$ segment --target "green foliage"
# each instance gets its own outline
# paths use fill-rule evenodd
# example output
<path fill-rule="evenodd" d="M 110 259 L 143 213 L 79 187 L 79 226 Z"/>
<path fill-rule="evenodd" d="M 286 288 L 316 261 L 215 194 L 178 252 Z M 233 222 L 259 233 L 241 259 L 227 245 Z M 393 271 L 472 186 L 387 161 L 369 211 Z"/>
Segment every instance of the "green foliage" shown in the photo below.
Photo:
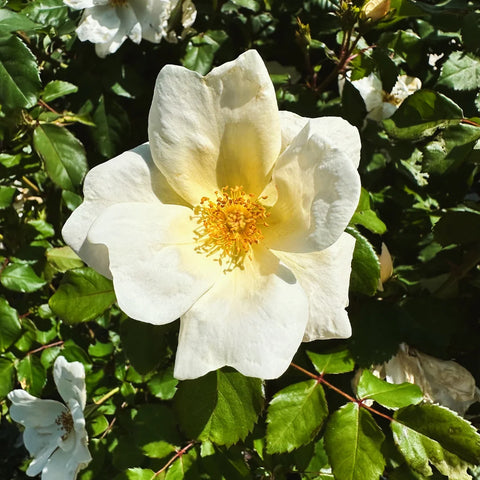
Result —
<path fill-rule="evenodd" d="M 278 453 L 290 451 L 310 442 L 317 434 L 328 414 L 328 408 L 322 386 L 315 379 L 291 385 L 277 392 L 269 405 L 267 419 L 268 426 L 267 431 L 267 449 L 269 453 Z"/>
<path fill-rule="evenodd" d="M 385 467 L 385 460 L 379 449 L 384 441 L 384 435 L 368 411 L 359 407 L 357 403 L 348 403 L 332 414 L 328 421 L 325 434 L 325 446 L 332 468 L 335 479 L 340 480 L 377 480 Z"/>
<path fill-rule="evenodd" d="M 218 370 L 198 379 L 185 381 L 181 383 L 175 398 L 181 428 L 189 438 L 196 438 L 200 440 L 209 440 L 220 445 L 231 445 L 244 438 L 252 430 L 263 405 L 263 389 L 262 380 L 243 376 L 236 372 L 228 370 Z"/>

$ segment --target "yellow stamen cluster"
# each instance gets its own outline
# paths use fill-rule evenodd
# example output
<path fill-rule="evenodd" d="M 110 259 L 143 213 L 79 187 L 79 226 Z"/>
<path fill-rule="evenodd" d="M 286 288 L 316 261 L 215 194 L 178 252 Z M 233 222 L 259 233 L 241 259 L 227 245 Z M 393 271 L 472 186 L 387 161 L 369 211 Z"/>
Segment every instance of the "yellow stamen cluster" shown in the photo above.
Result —
<path fill-rule="evenodd" d="M 74 428 L 74 424 L 73 419 L 71 414 L 67 412 L 62 412 L 60 416 L 56 418 L 55 423 L 60 426 L 65 433 L 61 438 L 65 441 L 68 436 Z"/>
<path fill-rule="evenodd" d="M 269 226 L 266 222 L 268 215 L 266 209 L 260 202 L 264 197 L 257 198 L 252 194 L 246 194 L 241 186 L 224 187 L 221 192 L 216 191 L 216 201 L 212 201 L 207 197 L 203 197 L 198 205 L 194 209 L 195 217 L 199 226 L 195 231 L 197 246 L 195 251 L 208 255 L 219 255 L 215 259 L 223 266 L 223 260 L 227 261 L 225 271 L 230 271 L 236 267 L 243 268 L 245 258 L 249 253 L 253 245 L 258 244 L 264 237 L 259 226 Z"/>

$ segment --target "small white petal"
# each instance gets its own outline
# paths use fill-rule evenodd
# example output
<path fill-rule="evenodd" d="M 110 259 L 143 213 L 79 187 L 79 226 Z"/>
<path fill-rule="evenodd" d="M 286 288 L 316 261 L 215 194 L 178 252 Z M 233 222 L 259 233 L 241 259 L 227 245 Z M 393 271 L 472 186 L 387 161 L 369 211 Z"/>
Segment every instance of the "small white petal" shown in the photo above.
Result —
<path fill-rule="evenodd" d="M 42 471 L 42 480 L 75 480 L 77 476 L 78 471 L 85 466 L 80 463 L 75 455 L 72 456 L 71 452 L 66 452 L 58 448 L 48 460 Z"/>
<path fill-rule="evenodd" d="M 214 282 L 220 271 L 219 266 L 206 256 L 195 251 L 194 232 L 196 224 L 191 218 L 192 212 L 189 208 L 177 205 L 164 205 L 157 201 L 156 203 L 124 203 L 111 206 L 98 218 L 89 231 L 88 240 L 93 243 L 103 243 L 108 249 L 115 292 L 120 308 L 132 318 L 154 324 L 162 324 L 172 322 L 185 312 Z"/>
<path fill-rule="evenodd" d="M 58 356 L 55 362 L 53 373 L 54 380 L 58 390 L 65 403 L 72 399 L 77 400 L 82 407 L 82 410 L 85 407 L 86 399 L 85 372 L 83 364 L 79 362 L 69 362 L 62 356 Z"/>
<path fill-rule="evenodd" d="M 76 30 L 78 36 L 81 41 L 89 41 L 93 43 L 106 43 L 112 40 L 117 33 L 120 27 L 120 20 L 115 9 L 107 5 L 105 6 L 96 6 L 92 8 L 87 8 L 84 12 L 80 23 Z"/>
<path fill-rule="evenodd" d="M 309 341 L 321 339 L 344 338 L 351 336 L 351 326 L 345 308 L 348 304 L 348 292 L 352 257 L 356 239 L 345 233 L 332 245 L 323 251 L 303 254 L 276 251 L 275 253 L 292 271 L 309 298 L 310 314 L 303 341 Z"/>
<path fill-rule="evenodd" d="M 27 471 L 27 475 L 34 476 L 41 472 L 48 460 L 48 459 L 58 447 L 59 442 L 61 439 L 62 432 L 58 425 L 53 424 L 47 433 L 47 428 L 37 429 L 39 428 L 26 428 L 23 434 L 23 439 L 25 446 L 32 457 L 34 457 L 30 463 Z"/>
<path fill-rule="evenodd" d="M 141 26 L 141 34 L 143 38 L 153 43 L 159 43 L 164 36 L 165 36 L 169 18 L 172 10 L 172 2 L 169 0 L 130 0 L 131 5 L 138 21 Z"/>
<path fill-rule="evenodd" d="M 202 296 L 182 318 L 174 374 L 177 379 L 195 378 L 226 365 L 233 367 L 245 375 L 267 379 L 278 377 L 287 369 L 302 339 L 308 317 L 308 301 L 305 293 L 289 269 L 280 263 L 276 257 L 266 250 L 256 249 L 253 262 L 246 261 L 244 271 L 237 268 L 225 274 L 206 294 Z"/>
<path fill-rule="evenodd" d="M 8 398 L 12 403 L 10 410 L 10 415 L 13 420 L 27 427 L 42 427 L 54 424 L 59 415 L 66 410 L 62 403 L 52 400 L 39 399 L 27 393 L 26 391 L 17 389 L 8 394 Z"/>

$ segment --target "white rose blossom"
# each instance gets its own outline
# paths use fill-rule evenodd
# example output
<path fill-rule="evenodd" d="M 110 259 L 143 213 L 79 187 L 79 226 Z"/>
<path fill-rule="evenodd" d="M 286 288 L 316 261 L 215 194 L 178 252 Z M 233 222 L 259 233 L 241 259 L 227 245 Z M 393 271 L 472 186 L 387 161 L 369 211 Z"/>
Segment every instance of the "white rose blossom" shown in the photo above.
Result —
<path fill-rule="evenodd" d="M 400 75 L 390 93 L 384 91 L 381 80 L 373 73 L 358 80 L 351 81 L 352 85 L 358 90 L 364 101 L 366 109 L 368 113 L 366 118 L 376 121 L 380 121 L 390 117 L 398 108 L 405 99 L 416 91 L 421 89 L 422 84 L 420 79 L 404 75 Z"/>
<path fill-rule="evenodd" d="M 74 9 L 84 9 L 80 23 L 76 30 L 78 36 L 81 41 L 89 41 L 95 44 L 95 49 L 98 56 L 102 58 L 117 51 L 127 37 L 137 44 L 141 42 L 142 38 L 154 43 L 158 43 L 168 34 L 168 21 L 175 8 L 182 8 L 182 24 L 184 28 L 190 27 L 196 19 L 196 10 L 191 0 L 64 0 L 65 4 Z"/>
<path fill-rule="evenodd" d="M 87 446 L 88 442 L 83 411 L 86 403 L 85 374 L 83 365 L 78 362 L 68 362 L 61 356 L 55 360 L 53 375 L 56 386 L 65 404 L 54 400 L 39 399 L 20 389 L 14 390 L 8 394 L 8 398 L 12 403 L 10 410 L 11 418 L 25 427 L 23 438 L 25 446 L 33 458 L 26 472 L 28 476 L 35 476 L 42 473 L 42 480 L 72 480 L 76 479 L 78 471 L 86 466 L 91 460 L 91 456 Z"/>
<path fill-rule="evenodd" d="M 358 172 L 360 145 L 359 132 L 346 121 L 336 117 L 310 119 L 278 110 L 275 92 L 262 58 L 252 49 L 235 60 L 214 69 L 205 77 L 180 66 L 166 65 L 158 76 L 149 117 L 149 142 L 92 169 L 85 179 L 83 204 L 70 216 L 63 229 L 64 240 L 93 268 L 112 279 L 119 307 L 133 319 L 159 325 L 181 319 L 174 374 L 177 379 L 195 378 L 228 364 L 247 376 L 275 378 L 284 373 L 302 340 L 350 337 L 351 331 L 346 308 L 354 239 L 344 231 L 359 201 L 360 183 Z"/>
<path fill-rule="evenodd" d="M 480 400 L 480 390 L 476 387 L 475 380 L 469 371 L 456 362 L 439 359 L 421 352 L 412 347 L 402 343 L 396 355 L 387 362 L 374 368 L 373 373 L 377 376 L 384 379 L 390 383 L 398 384 L 406 382 L 418 385 L 423 392 L 425 401 L 442 405 L 464 415 L 470 405 Z"/>

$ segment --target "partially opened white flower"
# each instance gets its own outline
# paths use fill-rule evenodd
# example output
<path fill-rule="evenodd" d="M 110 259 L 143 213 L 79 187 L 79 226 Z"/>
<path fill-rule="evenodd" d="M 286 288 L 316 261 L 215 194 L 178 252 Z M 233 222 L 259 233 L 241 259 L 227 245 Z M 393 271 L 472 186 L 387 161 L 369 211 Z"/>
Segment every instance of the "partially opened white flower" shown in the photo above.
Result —
<path fill-rule="evenodd" d="M 398 384 L 406 382 L 413 383 L 419 386 L 423 392 L 425 401 L 439 404 L 456 411 L 463 416 L 470 405 L 480 400 L 480 390 L 476 387 L 475 380 L 471 373 L 459 364 L 453 361 L 442 360 L 421 352 L 407 345 L 402 343 L 396 355 L 386 363 L 375 368 L 373 373 L 391 383 Z"/>
<path fill-rule="evenodd" d="M 142 38 L 154 43 L 158 43 L 168 34 L 168 22 L 172 13 L 177 6 L 183 6 L 183 14 L 182 23 L 185 28 L 192 25 L 196 16 L 196 10 L 191 0 L 64 0 L 65 4 L 74 9 L 85 9 L 76 31 L 80 41 L 89 41 L 96 44 L 95 49 L 98 56 L 103 57 L 116 51 L 128 37 L 135 43 L 140 43 Z"/>
<path fill-rule="evenodd" d="M 149 120 L 149 144 L 142 145 L 91 170 L 84 183 L 84 203 L 73 213 L 62 230 L 66 242 L 93 268 L 112 279 L 120 308 L 132 318 L 154 324 L 164 324 L 182 318 L 174 374 L 179 379 L 194 378 L 228 364 L 246 375 L 265 378 L 279 377 L 288 366 L 302 340 L 350 337 L 351 329 L 346 311 L 354 239 L 343 232 L 357 206 L 360 190 L 358 169 L 360 142 L 357 130 L 339 117 L 311 119 L 278 110 L 273 86 L 261 57 L 254 51 L 248 51 L 232 62 L 220 66 L 204 77 L 183 67 L 168 65 L 158 75 Z"/>
<path fill-rule="evenodd" d="M 384 91 L 381 81 L 373 72 L 371 74 L 358 80 L 351 81 L 352 85 L 358 90 L 364 101 L 367 112 L 367 118 L 378 121 L 388 118 L 395 112 L 403 101 L 410 95 L 421 88 L 422 84 L 420 79 L 404 75 L 398 76 L 397 81 L 390 93 Z"/>
<path fill-rule="evenodd" d="M 65 404 L 54 400 L 47 400 L 39 399 L 20 389 L 14 390 L 8 394 L 8 398 L 12 403 L 10 410 L 11 418 L 25 427 L 23 435 L 24 444 L 33 458 L 26 472 L 28 476 L 35 476 L 42 472 L 42 480 L 74 480 L 79 470 L 83 468 L 90 462 L 91 458 L 87 445 L 88 441 L 83 410 L 86 402 L 85 375 L 83 364 L 76 362 L 68 363 L 62 355 L 55 360 L 53 375 L 56 386 Z"/>

